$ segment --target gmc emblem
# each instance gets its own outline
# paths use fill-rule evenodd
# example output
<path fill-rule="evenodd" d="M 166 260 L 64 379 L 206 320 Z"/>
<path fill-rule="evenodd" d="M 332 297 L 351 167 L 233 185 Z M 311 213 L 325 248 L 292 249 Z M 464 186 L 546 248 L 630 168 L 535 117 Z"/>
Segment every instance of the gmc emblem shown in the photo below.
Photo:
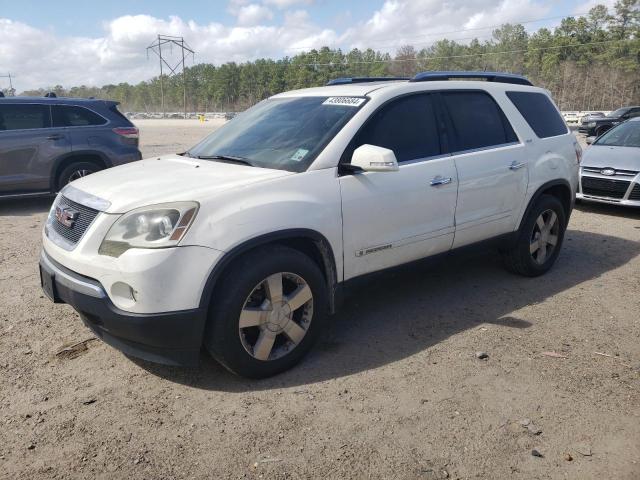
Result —
<path fill-rule="evenodd" d="M 62 208 L 56 205 L 55 211 L 55 215 L 58 222 L 68 228 L 72 228 L 79 214 L 80 213 L 70 208 Z"/>

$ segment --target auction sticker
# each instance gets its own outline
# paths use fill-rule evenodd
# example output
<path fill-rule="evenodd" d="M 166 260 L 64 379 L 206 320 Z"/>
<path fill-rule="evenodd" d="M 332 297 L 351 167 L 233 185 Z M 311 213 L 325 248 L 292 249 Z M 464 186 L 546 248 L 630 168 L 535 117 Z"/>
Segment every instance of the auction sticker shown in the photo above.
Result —
<path fill-rule="evenodd" d="M 330 105 L 347 106 L 358 107 L 365 102 L 365 98 L 353 97 L 330 97 L 322 103 L 325 105 Z"/>

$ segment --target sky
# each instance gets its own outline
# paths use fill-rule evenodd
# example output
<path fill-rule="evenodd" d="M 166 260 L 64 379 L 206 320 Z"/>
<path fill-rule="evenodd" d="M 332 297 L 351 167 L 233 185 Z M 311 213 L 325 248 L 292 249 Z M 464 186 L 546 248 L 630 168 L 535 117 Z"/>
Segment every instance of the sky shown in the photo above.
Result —
<path fill-rule="evenodd" d="M 393 53 L 400 45 L 411 44 L 422 49 L 442 37 L 466 42 L 471 36 L 489 40 L 493 27 L 503 23 L 523 23 L 529 31 L 557 25 L 562 16 L 585 13 L 598 2 L 612 6 L 614 0 L 347 0 L 173 0 L 85 1 L 67 0 L 0 0 L 0 87 L 7 88 L 7 79 L 1 76 L 11 72 L 17 91 L 60 84 L 66 87 L 126 82 L 136 83 L 159 74 L 158 60 L 151 55 L 148 59 L 146 49 L 158 34 L 181 36 L 196 52 L 195 58 L 188 58 L 187 65 L 204 62 L 220 64 L 230 61 L 241 62 L 263 57 L 276 58 L 323 46 L 350 48 L 372 48 Z"/>

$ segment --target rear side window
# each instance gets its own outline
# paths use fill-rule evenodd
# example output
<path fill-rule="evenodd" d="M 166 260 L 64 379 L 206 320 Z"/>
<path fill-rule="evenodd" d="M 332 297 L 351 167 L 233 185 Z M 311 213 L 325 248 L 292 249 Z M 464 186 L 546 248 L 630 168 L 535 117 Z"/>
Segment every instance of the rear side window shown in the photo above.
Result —
<path fill-rule="evenodd" d="M 516 142 L 517 138 L 506 117 L 493 98 L 488 93 L 473 91 L 463 92 L 442 92 L 441 97 L 452 121 L 453 133 L 452 153 L 458 152 L 493 147 Z"/>
<path fill-rule="evenodd" d="M 562 135 L 568 132 L 565 122 L 547 95 L 535 92 L 515 92 L 506 92 L 508 97 L 516 107 L 539 138 L 545 138 Z"/>
<path fill-rule="evenodd" d="M 126 124 L 131 126 L 133 125 L 126 116 L 119 111 L 116 104 L 113 104 L 108 107 L 110 111 L 114 114 Z"/>
<path fill-rule="evenodd" d="M 433 104 L 433 97 L 428 94 L 418 94 L 400 98 L 383 107 L 374 114 L 364 128 L 358 135 L 354 144 L 353 149 L 365 144 L 375 145 L 393 150 L 399 163 L 442 154 Z"/>
<path fill-rule="evenodd" d="M 53 123 L 54 127 L 70 127 L 79 126 L 102 125 L 108 122 L 103 117 L 83 107 L 75 106 L 55 105 L 52 106 L 53 118 Z"/>
<path fill-rule="evenodd" d="M 50 116 L 49 107 L 45 105 L 33 104 L 6 104 L 0 106 L 0 131 L 9 130 L 20 130 L 31 129 L 50 128 Z"/>

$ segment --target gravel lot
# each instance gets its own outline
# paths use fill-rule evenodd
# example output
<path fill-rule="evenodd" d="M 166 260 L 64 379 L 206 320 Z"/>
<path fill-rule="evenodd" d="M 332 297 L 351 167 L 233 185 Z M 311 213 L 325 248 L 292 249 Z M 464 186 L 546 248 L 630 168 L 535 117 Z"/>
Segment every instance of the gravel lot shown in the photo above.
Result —
<path fill-rule="evenodd" d="M 356 288 L 313 353 L 295 370 L 265 381 L 248 381 L 232 376 L 203 354 L 201 368 L 191 369 L 168 368 L 129 358 L 99 341 L 89 341 L 76 357 L 55 354 L 64 346 L 93 337 L 69 306 L 52 304 L 41 294 L 37 272 L 41 230 L 51 199 L 0 201 L 0 478 L 23 479 L 78 478 L 133 479 L 216 478 L 547 479 L 640 479 L 640 211 L 580 205 L 572 216 L 563 251 L 555 268 L 543 278 L 525 279 L 505 273 L 493 251 L 480 254 L 460 253 L 446 259 L 383 274 Z M 196 142 L 217 124 L 176 121 L 140 121 L 144 156 L 177 151 Z M 483 361 L 475 357 L 480 350 L 489 354 Z M 536 448 L 543 457 L 531 455 Z"/>

